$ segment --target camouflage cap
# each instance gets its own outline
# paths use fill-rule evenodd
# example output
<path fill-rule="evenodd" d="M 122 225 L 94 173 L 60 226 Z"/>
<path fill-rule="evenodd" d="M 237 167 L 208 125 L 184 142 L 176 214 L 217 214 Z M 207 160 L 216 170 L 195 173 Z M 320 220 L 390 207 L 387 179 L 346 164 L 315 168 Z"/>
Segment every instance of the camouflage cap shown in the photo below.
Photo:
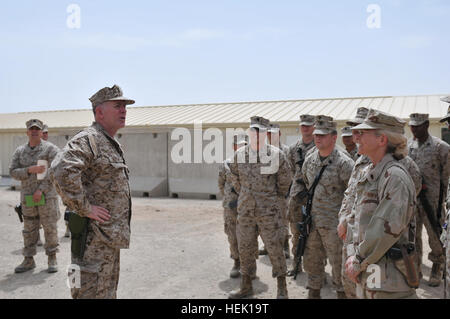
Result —
<path fill-rule="evenodd" d="M 251 116 L 251 121 L 250 128 L 257 128 L 264 131 L 268 129 L 270 124 L 270 122 L 269 120 L 259 116 L 253 116 L 252 118 Z"/>
<path fill-rule="evenodd" d="M 27 129 L 30 129 L 32 127 L 38 127 L 41 131 L 43 128 L 43 122 L 37 119 L 31 119 L 27 121 L 26 124 Z"/>
<path fill-rule="evenodd" d="M 44 124 L 42 131 L 43 133 L 48 132 L 48 126 Z"/>
<path fill-rule="evenodd" d="M 446 116 L 440 120 L 441 123 L 447 121 L 449 118 L 450 120 L 450 105 L 448 108 L 447 116 Z M 450 103 L 450 96 L 446 97 L 445 97 L 441 99 L 441 101 L 446 103 Z"/>
<path fill-rule="evenodd" d="M 313 133 L 315 135 L 325 135 L 330 134 L 334 132 L 337 132 L 337 123 L 332 121 L 316 120 L 315 125 L 315 129 Z"/>
<path fill-rule="evenodd" d="M 110 87 L 105 87 L 97 92 L 92 96 L 88 99 L 90 100 L 92 104 L 93 110 L 99 105 L 107 101 L 125 101 L 126 104 L 133 104 L 136 102 L 133 100 L 125 97 L 124 98 L 122 89 L 117 85 L 112 86 L 114 87 L 108 88 Z"/>
<path fill-rule="evenodd" d="M 275 123 L 270 123 L 269 126 L 268 132 L 273 133 L 279 133 L 280 131 L 280 125 Z"/>
<path fill-rule="evenodd" d="M 364 107 L 361 107 L 357 109 L 357 113 L 355 118 L 350 120 L 346 122 L 347 125 L 354 126 L 361 124 L 367 116 L 369 109 L 368 109 Z"/>
<path fill-rule="evenodd" d="M 352 128 L 352 130 L 385 130 L 390 131 L 395 133 L 404 134 L 404 127 L 406 122 L 392 115 L 374 109 L 370 109 L 366 118 L 363 123 Z"/>
<path fill-rule="evenodd" d="M 346 126 L 341 129 L 341 136 L 344 137 L 348 137 L 353 135 L 352 132 L 351 128 L 350 126 Z"/>
<path fill-rule="evenodd" d="M 429 121 L 429 114 L 424 114 L 414 113 L 410 115 L 410 119 L 409 124 L 411 126 L 419 126 L 423 124 L 427 121 Z"/>
<path fill-rule="evenodd" d="M 316 122 L 321 121 L 326 121 L 330 122 L 334 120 L 333 117 L 324 115 L 317 115 L 315 118 Z"/>
<path fill-rule="evenodd" d="M 300 125 L 311 126 L 313 126 L 315 121 L 315 116 L 309 115 L 307 114 L 303 114 L 305 115 L 300 115 Z"/>

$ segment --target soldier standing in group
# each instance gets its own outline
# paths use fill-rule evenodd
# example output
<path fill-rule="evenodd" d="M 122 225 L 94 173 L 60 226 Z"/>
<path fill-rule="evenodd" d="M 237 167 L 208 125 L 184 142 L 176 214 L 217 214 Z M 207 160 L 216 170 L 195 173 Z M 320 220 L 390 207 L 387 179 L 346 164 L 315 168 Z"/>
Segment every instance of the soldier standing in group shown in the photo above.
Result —
<path fill-rule="evenodd" d="M 364 171 L 365 167 L 371 163 L 369 158 L 365 155 L 361 155 L 356 161 L 353 169 L 339 214 L 338 236 L 343 240 L 343 250 L 342 256 L 343 262 L 342 281 L 347 298 L 352 299 L 356 299 L 356 284 L 349 279 L 345 274 L 345 263 L 348 257 L 347 250 L 348 243 L 352 241 L 352 228 L 355 217 L 352 213 L 352 208 L 356 195 L 356 188 L 357 182 Z M 417 195 L 420 191 L 422 184 L 420 171 L 417 165 L 409 156 L 407 156 L 399 161 L 408 171 L 414 183 Z M 346 123 L 352 127 L 353 127 L 363 123 L 364 120 L 368 113 L 368 109 L 363 107 L 358 109 L 357 114 L 355 118 Z M 358 130 L 352 130 L 353 139 L 356 144 L 359 144 L 360 135 Z"/>
<path fill-rule="evenodd" d="M 134 100 L 125 98 L 119 86 L 115 85 L 111 88 L 105 87 L 94 94 L 90 99 L 95 117 L 95 122 L 69 140 L 65 147 L 52 164 L 52 176 L 57 190 L 66 206 L 87 221 L 87 230 L 86 241 L 79 250 L 72 250 L 72 264 L 77 264 L 81 272 L 81 287 L 70 288 L 73 299 L 86 298 L 100 298 L 109 299 L 117 297 L 117 290 L 120 268 L 120 249 L 129 248 L 130 239 L 131 197 L 129 182 L 129 172 L 121 145 L 114 137 L 118 130 L 125 126 L 126 116 L 126 105 L 133 104 Z"/>
<path fill-rule="evenodd" d="M 290 165 L 291 172 L 293 177 L 299 172 L 308 152 L 315 147 L 313 134 L 314 128 L 315 116 L 305 114 L 300 116 L 300 125 L 301 139 L 297 141 L 294 145 L 290 146 L 287 158 Z M 291 188 L 288 201 L 288 218 L 292 235 L 292 253 L 294 257 L 292 264 L 295 265 L 298 259 L 296 254 L 299 236 L 299 232 L 296 226 L 301 219 L 301 206 L 298 202 Z M 288 271 L 288 276 L 294 276 L 294 268 Z M 299 271 L 302 271 L 300 263 L 299 267 Z M 292 184 L 297 183 L 293 179 Z M 300 179 L 299 183 L 303 185 L 303 183 Z"/>
<path fill-rule="evenodd" d="M 15 273 L 21 273 L 35 268 L 35 264 L 33 256 L 36 255 L 36 247 L 39 235 L 39 227 L 41 223 L 44 229 L 45 245 L 45 250 L 48 257 L 48 272 L 52 273 L 57 271 L 57 266 L 56 253 L 58 249 L 57 225 L 58 213 L 58 204 L 56 192 L 47 173 L 47 168 L 52 162 L 60 150 L 54 144 L 41 140 L 43 124 L 39 119 L 32 119 L 26 122 L 28 143 L 18 147 L 14 152 L 10 169 L 10 173 L 11 177 L 21 181 L 21 204 L 24 222 L 23 236 L 24 238 L 24 248 L 23 250 L 24 260 L 19 266 L 15 268 Z M 38 160 L 46 160 L 48 166 L 38 165 Z M 38 176 L 38 174 L 45 174 L 45 176 Z"/>
<path fill-rule="evenodd" d="M 418 264 L 421 265 L 422 251 L 422 242 L 421 237 L 424 224 L 427 231 L 431 251 L 427 258 L 433 263 L 428 285 L 435 287 L 440 285 L 442 278 L 442 270 L 445 260 L 444 251 L 439 239 L 440 236 L 439 231 L 443 224 L 445 216 L 444 207 L 443 203 L 447 192 L 449 174 L 448 161 L 447 162 L 450 146 L 439 138 L 432 136 L 428 133 L 429 123 L 429 114 L 410 114 L 410 120 L 409 124 L 414 137 L 408 141 L 409 156 L 416 162 L 422 174 L 423 180 L 423 186 L 418 207 L 418 219 L 416 227 L 417 235 L 417 240 L 416 244 L 418 255 Z M 429 220 L 428 213 L 433 220 Z"/>
<path fill-rule="evenodd" d="M 234 260 L 234 264 L 231 270 L 230 275 L 231 278 L 236 278 L 240 276 L 240 265 L 238 245 L 236 230 L 237 218 L 237 203 L 238 195 L 232 185 L 231 181 L 229 164 L 232 159 L 228 159 L 220 166 L 218 181 L 218 185 L 220 192 L 223 197 L 222 203 L 224 210 L 224 231 L 228 238 L 231 258 Z M 237 141 L 238 136 L 234 136 L 233 147 L 235 153 L 239 148 L 248 144 L 244 139 Z"/>
<path fill-rule="evenodd" d="M 307 156 L 302 168 L 301 174 L 297 175 L 294 179 L 301 177 L 308 190 L 317 178 L 318 182 L 313 195 L 311 213 L 312 221 L 310 233 L 307 239 L 304 255 L 304 268 L 308 276 L 307 289 L 309 289 L 308 298 L 313 299 L 320 298 L 320 292 L 325 271 L 325 261 L 328 257 L 332 267 L 332 279 L 339 299 L 345 299 L 341 278 L 342 256 L 342 243 L 337 235 L 338 214 L 344 195 L 354 164 L 353 160 L 336 148 L 337 135 L 336 122 L 328 121 L 326 117 L 317 117 L 314 133 L 314 140 L 317 149 Z M 323 173 L 320 177 L 319 172 Z"/>
<path fill-rule="evenodd" d="M 350 126 L 346 126 L 348 127 L 344 127 L 341 129 L 341 133 L 342 141 L 345 146 L 346 150 L 352 159 L 355 161 L 359 158 L 358 149 L 353 137 L 352 131 Z"/>
<path fill-rule="evenodd" d="M 359 152 L 369 157 L 372 162 L 364 170 L 356 182 L 355 200 L 352 206 L 352 215 L 356 217 L 352 227 L 353 235 L 352 241 L 349 245 L 349 256 L 346 262 L 346 275 L 357 284 L 358 297 L 367 299 L 416 298 L 415 288 L 419 285 L 413 254 L 414 250 L 414 234 L 413 225 L 416 200 L 416 194 L 413 181 L 404 167 L 397 160 L 407 155 L 406 140 L 403 134 L 405 122 L 391 115 L 375 110 L 370 110 L 365 122 L 351 129 L 360 131 L 359 142 Z M 370 267 L 376 266 L 375 273 L 379 274 L 376 284 L 366 282 L 374 270 L 365 271 Z"/>
<path fill-rule="evenodd" d="M 232 178 L 232 184 L 238 195 L 238 217 L 237 234 L 242 276 L 240 290 L 230 293 L 229 298 L 235 299 L 247 297 L 253 294 L 251 275 L 255 273 L 256 267 L 256 261 L 254 249 L 259 233 L 267 249 L 272 266 L 272 275 L 277 278 L 277 298 L 287 298 L 286 276 L 287 270 L 283 247 L 284 233 L 279 204 L 279 196 L 286 196 L 291 180 L 291 176 L 288 163 L 283 153 L 279 149 L 265 143 L 269 121 L 261 117 L 252 117 L 248 134 L 250 139 L 249 145 L 241 148 L 235 153 L 233 162 L 229 164 Z"/>
<path fill-rule="evenodd" d="M 286 145 L 281 143 L 280 139 L 281 133 L 279 124 L 269 123 L 269 129 L 267 133 L 267 138 L 269 144 L 278 148 L 283 152 L 285 156 L 287 156 L 290 148 Z M 285 196 L 279 198 L 280 206 L 280 210 L 282 214 L 281 218 L 282 218 L 284 225 L 285 232 L 284 251 L 286 258 L 290 258 L 289 245 L 289 223 L 287 207 L 287 200 L 288 194 Z M 265 247 L 259 250 L 259 255 L 268 255 L 267 251 Z"/>
<path fill-rule="evenodd" d="M 450 297 L 450 227 L 450 187 L 450 179 L 448 183 L 446 209 L 447 207 L 446 221 L 446 225 L 445 232 L 443 232 L 442 241 L 444 243 L 446 251 L 446 285 L 445 289 L 446 289 L 445 295 L 448 300 Z M 450 107 L 449 105 L 447 116 L 440 120 L 441 123 L 447 122 L 447 126 L 450 130 Z M 450 96 L 444 98 L 440 100 L 446 103 L 450 103 Z"/>

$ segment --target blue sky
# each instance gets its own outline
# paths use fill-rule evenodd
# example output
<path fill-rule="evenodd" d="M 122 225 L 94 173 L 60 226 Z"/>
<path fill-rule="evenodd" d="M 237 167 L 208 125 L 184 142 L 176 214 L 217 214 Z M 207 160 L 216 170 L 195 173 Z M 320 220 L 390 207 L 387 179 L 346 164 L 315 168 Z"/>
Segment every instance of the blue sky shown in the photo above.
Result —
<path fill-rule="evenodd" d="M 18 0 L 3 2 L 0 11 L 0 79 L 1 113 L 46 110 L 90 108 L 89 97 L 102 87 L 117 84 L 123 88 L 125 95 L 136 100 L 136 106 L 335 97 L 432 94 L 450 94 L 450 1 L 446 0 L 344 0 L 340 1 L 324 0 L 307 1 L 227 0 L 106 1 L 102 0 Z M 381 9 L 381 29 L 367 28 L 369 4 L 377 4 Z M 70 15 L 66 9 L 72 2 L 80 7 L 81 28 L 69 29 L 66 22 Z"/>

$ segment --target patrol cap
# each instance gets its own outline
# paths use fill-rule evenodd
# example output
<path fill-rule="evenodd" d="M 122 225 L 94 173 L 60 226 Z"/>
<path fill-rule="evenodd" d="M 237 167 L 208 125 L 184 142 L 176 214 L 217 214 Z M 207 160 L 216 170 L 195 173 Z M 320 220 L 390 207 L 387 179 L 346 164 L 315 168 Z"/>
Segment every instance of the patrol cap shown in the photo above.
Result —
<path fill-rule="evenodd" d="M 88 99 L 91 101 L 93 110 L 99 105 L 107 101 L 124 101 L 127 105 L 129 104 L 133 104 L 136 102 L 133 100 L 125 97 L 124 98 L 122 89 L 117 85 L 112 86 L 114 87 L 108 88 L 110 87 L 105 87 L 97 92 L 92 96 Z"/>
<path fill-rule="evenodd" d="M 427 121 L 429 120 L 429 114 L 424 114 L 414 113 L 410 115 L 410 120 L 409 125 L 412 126 L 419 126 L 423 124 Z"/>
<path fill-rule="evenodd" d="M 280 126 L 279 124 L 271 123 L 270 122 L 268 132 L 273 133 L 279 133 L 280 131 Z"/>
<path fill-rule="evenodd" d="M 361 107 L 357 109 L 357 112 L 356 117 L 346 122 L 347 125 L 354 126 L 361 124 L 367 116 L 369 109 L 368 109 L 364 107 Z"/>
<path fill-rule="evenodd" d="M 315 125 L 315 129 L 313 133 L 315 135 L 325 135 L 330 134 L 334 132 L 336 132 L 337 124 L 337 123 L 332 121 L 316 120 Z"/>
<path fill-rule="evenodd" d="M 353 135 L 352 132 L 351 128 L 350 126 L 346 126 L 341 129 L 341 136 L 344 137 L 348 137 Z"/>
<path fill-rule="evenodd" d="M 353 130 L 385 130 L 390 131 L 395 133 L 404 134 L 404 127 L 406 122 L 392 115 L 374 109 L 370 109 L 366 118 L 362 124 L 356 126 L 351 128 Z"/>
<path fill-rule="evenodd" d="M 27 129 L 30 129 L 32 127 L 36 127 L 40 129 L 41 131 L 43 128 L 43 122 L 37 119 L 31 119 L 27 121 L 26 124 Z"/>
<path fill-rule="evenodd" d="M 252 118 L 251 116 L 251 121 L 250 128 L 258 128 L 258 129 L 266 131 L 269 128 L 270 122 L 269 120 L 259 116 L 253 116 Z"/>
<path fill-rule="evenodd" d="M 321 121 L 326 121 L 331 122 L 333 121 L 333 117 L 328 116 L 324 115 L 317 115 L 315 118 L 316 122 Z"/>
<path fill-rule="evenodd" d="M 446 116 L 442 119 L 440 121 L 441 123 L 447 121 L 449 118 L 450 120 L 450 105 L 448 108 L 447 116 Z M 450 96 L 446 97 L 445 97 L 441 99 L 441 101 L 446 103 L 450 103 Z"/>
<path fill-rule="evenodd" d="M 42 131 L 44 133 L 48 132 L 48 126 L 44 124 Z"/>
<path fill-rule="evenodd" d="M 305 115 L 300 115 L 300 125 L 311 126 L 313 126 L 315 121 L 315 116 L 309 115 L 307 114 L 303 114 Z"/>

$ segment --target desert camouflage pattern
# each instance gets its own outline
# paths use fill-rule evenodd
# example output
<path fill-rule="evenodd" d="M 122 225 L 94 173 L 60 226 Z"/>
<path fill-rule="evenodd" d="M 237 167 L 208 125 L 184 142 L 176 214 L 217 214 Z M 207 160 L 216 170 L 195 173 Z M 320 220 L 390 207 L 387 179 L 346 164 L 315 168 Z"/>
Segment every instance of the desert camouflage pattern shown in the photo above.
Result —
<path fill-rule="evenodd" d="M 287 214 L 291 232 L 292 236 L 292 253 L 295 257 L 298 243 L 299 233 L 296 224 L 301 221 L 301 205 L 295 201 L 295 195 L 305 189 L 304 183 L 301 179 L 297 182 L 295 179 L 292 181 L 292 185 L 288 201 L 288 210 Z M 301 172 L 301 168 L 297 163 L 299 162 L 300 158 L 298 150 L 301 148 L 304 160 L 310 151 L 311 152 L 315 147 L 314 141 L 306 145 L 301 139 L 297 143 L 289 147 L 287 158 L 290 164 L 292 176 L 295 176 L 297 171 Z"/>
<path fill-rule="evenodd" d="M 348 257 L 348 244 L 352 239 L 352 229 L 355 217 L 352 213 L 352 207 L 354 203 L 356 194 L 356 188 L 357 182 L 360 178 L 366 166 L 370 165 L 371 161 L 367 156 L 361 156 L 355 163 L 344 198 L 339 215 L 339 223 L 347 226 L 347 236 L 343 243 L 342 260 L 343 265 L 342 276 L 342 281 L 347 297 L 352 299 L 356 298 L 356 284 L 351 281 L 345 274 L 345 263 Z M 405 158 L 399 161 L 406 169 L 413 181 L 415 187 L 416 193 L 420 192 L 421 186 L 422 186 L 420 170 L 413 160 L 408 155 Z M 415 209 L 415 217 L 417 213 L 417 209 Z"/>
<path fill-rule="evenodd" d="M 427 140 L 423 145 L 419 145 L 418 140 L 410 139 L 408 142 L 409 155 L 416 163 L 419 168 L 424 180 L 426 187 L 426 196 L 435 213 L 437 213 L 439 198 L 440 185 L 444 186 L 444 194 L 447 193 L 449 173 L 449 166 L 447 160 L 450 148 L 448 144 L 438 138 L 434 137 L 430 135 Z M 420 262 L 423 250 L 422 245 L 421 235 L 424 225 L 427 230 L 431 251 L 427 258 L 434 263 L 443 264 L 445 260 L 444 252 L 438 238 L 432 228 L 429 222 L 420 200 L 418 202 L 418 219 L 416 224 L 417 240 L 416 245 Z M 445 212 L 441 210 L 441 218 L 438 222 L 443 225 L 445 216 Z"/>
<path fill-rule="evenodd" d="M 121 146 L 116 139 L 109 136 L 102 126 L 95 122 L 90 126 L 73 137 L 68 143 L 52 164 L 51 171 L 56 188 L 66 206 L 81 216 L 86 217 L 90 214 L 91 205 L 96 205 L 107 209 L 112 217 L 108 221 L 101 223 L 95 220 L 91 221 L 93 231 L 99 236 L 104 244 L 116 248 L 128 248 L 130 239 L 131 197 L 129 183 L 129 173 Z"/>
<path fill-rule="evenodd" d="M 347 151 L 348 155 L 352 158 L 353 161 L 356 161 L 360 156 L 360 154 L 358 154 L 358 149 L 356 146 L 354 149 L 349 152 L 350 151 Z"/>
<path fill-rule="evenodd" d="M 39 235 L 39 228 L 41 224 L 43 226 L 45 242 L 44 247 L 46 255 L 51 255 L 57 253 L 59 244 L 57 232 L 57 222 L 59 217 L 57 213 L 59 209 L 58 204 L 58 198 L 48 198 L 44 206 L 31 207 L 27 207 L 22 203 L 22 210 L 24 222 L 23 236 L 24 242 L 23 255 L 26 257 L 31 257 L 36 255 L 36 247 Z"/>
<path fill-rule="evenodd" d="M 222 206 L 225 208 L 230 208 L 229 206 L 231 202 L 238 199 L 238 195 L 232 185 L 229 164 L 232 161 L 228 159 L 221 165 L 219 169 L 218 180 L 218 185 L 220 193 L 222 196 Z"/>
<path fill-rule="evenodd" d="M 125 97 L 124 98 L 122 89 L 117 85 L 112 86 L 114 87 L 108 88 L 110 87 L 105 87 L 96 92 L 94 95 L 89 98 L 92 104 L 92 108 L 95 110 L 96 107 L 101 104 L 107 101 L 111 101 L 118 100 L 123 101 L 127 104 L 133 104 L 136 102 L 133 100 Z"/>
<path fill-rule="evenodd" d="M 298 150 L 302 148 L 303 157 L 306 158 L 307 152 L 314 147 L 315 147 L 315 145 L 314 141 L 308 144 L 304 144 L 303 140 L 299 140 L 294 144 L 289 147 L 289 150 L 287 154 L 287 159 L 289 162 L 292 175 L 293 176 L 295 176 L 297 170 L 301 170 L 301 168 L 297 163 L 299 162 L 300 158 Z"/>
<path fill-rule="evenodd" d="M 446 288 L 445 286 L 446 292 L 446 298 L 450 300 L 450 225 L 450 210 L 448 210 L 447 213 L 446 220 L 447 224 L 447 228 L 444 236 L 445 239 L 444 244 L 446 248 Z"/>
<path fill-rule="evenodd" d="M 239 256 L 237 236 L 236 232 L 237 216 L 237 207 L 231 208 L 230 203 L 238 200 L 238 195 L 235 191 L 231 183 L 231 172 L 228 165 L 231 160 L 226 160 L 221 166 L 219 170 L 218 185 L 220 192 L 223 197 L 222 201 L 222 205 L 224 208 L 224 231 L 227 236 L 229 244 L 230 253 L 230 257 L 235 260 L 239 260 Z"/>
<path fill-rule="evenodd" d="M 92 226 L 92 221 L 89 222 L 86 247 L 83 260 L 72 256 L 72 263 L 80 266 L 80 288 L 71 288 L 71 294 L 73 299 L 116 299 L 116 295 L 119 278 L 120 268 L 120 249 L 105 245 L 100 237 L 96 235 L 95 230 Z"/>
<path fill-rule="evenodd" d="M 42 139 L 40 144 L 33 148 L 28 145 L 28 143 L 20 146 L 14 152 L 9 170 L 10 176 L 15 179 L 21 181 L 21 202 L 25 207 L 25 195 L 33 195 L 38 190 L 42 191 L 46 199 L 57 198 L 57 194 L 48 174 L 43 180 L 38 180 L 36 174 L 28 174 L 28 167 L 37 165 L 37 160 L 47 160 L 49 166 L 50 166 L 60 150 L 57 146 Z"/>
<path fill-rule="evenodd" d="M 332 271 L 333 285 L 337 291 L 343 291 L 341 276 L 342 270 L 342 242 L 337 235 L 338 215 L 345 192 L 353 169 L 354 164 L 353 160 L 335 148 L 331 154 L 322 162 L 319 155 L 319 150 L 316 150 L 307 157 L 303 166 L 301 175 L 306 187 L 309 189 L 323 166 L 327 166 L 315 190 L 312 205 L 311 215 L 312 217 L 312 231 L 306 245 L 304 257 L 304 268 L 308 275 L 307 287 L 311 289 L 320 289 L 321 285 L 321 280 L 324 274 L 324 259 L 328 258 L 332 267 Z"/>
<path fill-rule="evenodd" d="M 285 276 L 287 272 L 286 262 L 283 250 L 283 242 L 285 233 L 283 229 L 283 222 L 281 216 L 280 197 L 285 197 L 291 182 L 291 176 L 288 163 L 284 155 L 279 149 L 272 146 L 267 146 L 269 154 L 279 159 L 278 171 L 267 174 L 261 174 L 261 168 L 268 165 L 262 163 L 256 153 L 248 144 L 235 152 L 233 163 L 229 164 L 234 189 L 238 192 L 238 211 L 237 232 L 239 252 L 241 264 L 241 274 L 250 276 L 256 272 L 255 244 L 257 248 L 257 236 L 260 235 L 268 252 L 272 265 L 272 273 L 274 277 Z M 250 163 L 250 158 L 257 158 L 257 163 Z M 246 159 L 244 163 L 239 162 L 239 158 Z"/>
<path fill-rule="evenodd" d="M 401 272 L 395 268 L 394 262 L 385 256 L 386 252 L 395 244 L 406 244 L 410 242 L 411 235 L 410 231 L 411 225 L 414 221 L 414 211 L 416 203 L 416 194 L 414 184 L 406 169 L 394 159 L 391 154 L 386 154 L 380 163 L 374 167 L 370 164 L 364 168 L 360 178 L 357 182 L 355 203 L 352 207 L 352 213 L 355 217 L 353 228 L 353 236 L 351 244 L 353 252 L 348 256 L 357 255 L 364 260 L 361 264 L 360 287 L 364 293 L 362 297 L 376 298 L 376 294 L 382 295 L 386 298 L 396 298 L 393 296 L 400 294 L 404 297 L 415 296 L 415 290 L 409 287 Z M 366 272 L 367 267 L 372 264 L 379 265 L 381 272 L 381 278 L 380 287 L 368 289 L 365 282 L 370 274 Z M 401 259 L 399 262 L 403 264 Z"/>
<path fill-rule="evenodd" d="M 41 223 L 44 229 L 45 243 L 44 247 L 47 255 L 56 253 L 58 248 L 57 225 L 57 221 L 60 216 L 57 200 L 57 194 L 48 174 L 44 179 L 38 181 L 37 174 L 28 174 L 28 167 L 37 165 L 37 160 L 47 160 L 49 166 L 59 153 L 59 148 L 52 143 L 41 140 L 41 143 L 33 148 L 30 147 L 28 143 L 20 146 L 15 150 L 9 170 L 11 177 L 21 181 L 21 190 L 20 194 L 21 198 L 22 211 L 24 216 L 24 223 L 23 235 L 24 241 L 23 256 L 28 257 L 36 255 L 36 246 L 39 235 L 39 227 Z M 45 205 L 36 207 L 26 207 L 25 195 L 33 195 L 37 190 L 41 190 L 44 195 L 45 201 Z"/>
<path fill-rule="evenodd" d="M 345 225 L 347 230 L 346 237 L 343 242 L 342 257 L 342 270 L 341 275 L 343 287 L 346 295 L 348 299 L 356 299 L 356 284 L 345 275 L 345 263 L 349 255 L 347 249 L 348 249 L 348 245 L 352 240 L 352 229 L 355 217 L 352 213 L 352 207 L 353 207 L 356 195 L 356 185 L 365 167 L 371 163 L 369 157 L 362 155 L 356 160 L 349 180 L 347 189 L 344 193 L 344 198 L 342 202 L 341 208 L 338 214 L 339 224 Z"/>
<path fill-rule="evenodd" d="M 313 227 L 322 227 L 330 229 L 335 229 L 338 225 L 338 215 L 344 195 L 346 189 L 353 169 L 354 164 L 353 160 L 335 148 L 331 154 L 322 162 L 317 149 L 312 153 L 307 156 L 301 172 L 301 176 L 296 175 L 295 179 L 301 178 L 309 190 L 322 166 L 328 165 L 321 178 L 316 188 L 312 206 L 312 217 Z"/>

